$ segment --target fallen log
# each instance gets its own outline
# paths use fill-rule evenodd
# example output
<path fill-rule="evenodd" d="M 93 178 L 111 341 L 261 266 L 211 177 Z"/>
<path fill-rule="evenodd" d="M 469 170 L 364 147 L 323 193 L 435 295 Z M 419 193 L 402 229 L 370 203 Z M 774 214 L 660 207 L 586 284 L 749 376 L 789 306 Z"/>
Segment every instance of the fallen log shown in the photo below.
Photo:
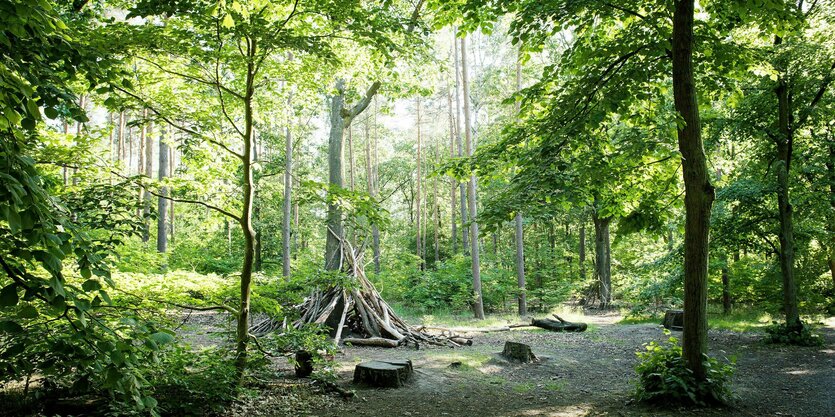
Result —
<path fill-rule="evenodd" d="M 350 344 L 360 346 L 366 346 L 387 347 L 392 348 L 396 347 L 400 345 L 400 341 L 392 339 L 388 339 L 380 337 L 370 337 L 368 338 L 344 338 L 343 341 L 344 344 Z"/>
<path fill-rule="evenodd" d="M 460 345 L 462 345 L 471 346 L 473 343 L 472 339 L 456 336 L 452 336 L 449 340 Z"/>
<path fill-rule="evenodd" d="M 537 319 L 533 318 L 531 324 L 533 326 L 556 332 L 582 332 L 587 330 L 587 323 L 574 323 L 565 321 L 558 316 L 554 315 L 559 321 L 548 319 Z"/>

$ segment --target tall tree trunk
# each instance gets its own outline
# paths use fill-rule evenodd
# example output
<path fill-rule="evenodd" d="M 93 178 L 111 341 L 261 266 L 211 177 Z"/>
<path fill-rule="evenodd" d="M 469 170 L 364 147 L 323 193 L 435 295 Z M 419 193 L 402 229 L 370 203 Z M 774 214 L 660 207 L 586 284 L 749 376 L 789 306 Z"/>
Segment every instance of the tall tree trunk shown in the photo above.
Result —
<path fill-rule="evenodd" d="M 336 92 L 331 98 L 331 108 L 330 118 L 331 128 L 329 138 L 328 156 L 329 176 L 329 186 L 343 188 L 342 166 L 343 154 L 343 148 L 344 120 L 342 116 L 342 112 L 344 105 L 344 80 L 340 79 L 336 81 Z M 343 236 L 342 210 L 338 205 L 328 202 L 327 219 L 325 265 L 327 270 L 338 270 L 342 264 L 342 255 L 339 241 Z"/>
<path fill-rule="evenodd" d="M 242 178 L 243 204 L 240 223 L 244 238 L 244 257 L 241 270 L 240 293 L 240 308 L 237 319 L 236 344 L 236 359 L 235 364 L 240 380 L 247 363 L 247 347 L 249 340 L 249 323 L 251 288 L 256 234 L 252 222 L 252 215 L 254 195 L 254 182 L 252 166 L 254 161 L 253 156 L 253 119 L 254 121 L 253 106 L 255 67 L 254 57 L 257 43 L 253 40 L 249 40 L 247 47 L 248 58 L 247 63 L 246 91 L 243 98 L 244 109 L 243 162 Z"/>
<path fill-rule="evenodd" d="M 145 152 L 144 163 L 145 161 L 144 173 L 149 179 L 153 177 L 153 152 L 154 146 L 153 141 L 152 126 L 149 124 L 145 138 Z M 144 204 L 143 208 L 144 224 L 142 238 L 143 242 L 148 242 L 150 238 L 150 217 L 152 197 L 150 189 L 146 188 L 143 196 Z"/>
<path fill-rule="evenodd" d="M 780 246 L 779 257 L 781 272 L 783 280 L 784 310 L 786 317 L 786 325 L 789 330 L 799 333 L 802 328 L 802 324 L 799 317 L 799 311 L 797 297 L 797 286 L 794 274 L 795 245 L 793 231 L 793 207 L 790 200 L 789 189 L 789 175 L 793 148 L 792 113 L 791 97 L 785 77 L 781 74 L 778 78 L 778 84 L 775 90 L 778 103 L 778 135 L 775 139 L 777 163 L 774 165 L 777 179 L 777 195 L 780 226 L 779 236 Z M 782 39 L 776 36 L 774 44 L 778 45 L 782 43 Z"/>
<path fill-rule="evenodd" d="M 118 141 L 119 144 L 118 149 L 118 159 L 123 165 L 125 157 L 125 131 L 126 117 L 125 112 L 123 109 L 119 114 L 119 118 Z"/>
<path fill-rule="evenodd" d="M 378 135 L 377 116 L 379 112 L 379 104 L 375 96 L 374 119 L 374 139 L 373 137 L 374 147 L 373 166 L 371 178 L 372 188 L 372 197 L 376 199 L 378 192 L 378 157 L 377 153 Z M 374 269 L 376 274 L 380 274 L 380 233 L 378 225 L 376 223 L 371 225 L 372 231 L 372 242 Z"/>
<path fill-rule="evenodd" d="M 157 251 L 164 254 L 167 250 L 167 225 L 166 221 L 168 213 L 168 187 L 163 186 L 160 191 L 160 196 L 158 200 L 157 239 Z M 166 133 L 166 127 L 162 124 L 160 128 L 159 147 L 159 157 L 158 180 L 163 181 L 168 177 L 169 161 L 168 162 L 169 154 Z"/>
<path fill-rule="evenodd" d="M 289 279 L 291 272 L 291 232 L 292 184 L 293 156 L 292 135 L 289 123 L 285 128 L 285 162 L 283 208 L 282 239 L 282 274 L 285 279 Z M 289 108 L 292 101 L 292 95 L 286 100 Z"/>
<path fill-rule="evenodd" d="M 585 281 L 586 277 L 586 223 L 585 219 L 581 220 L 581 224 L 579 234 L 579 247 L 578 251 L 579 267 L 580 277 L 581 281 Z"/>
<path fill-rule="evenodd" d="M 722 294 L 723 314 L 729 314 L 731 310 L 730 282 L 729 270 L 727 262 L 727 256 L 725 256 L 725 263 L 723 267 L 721 272 L 722 286 Z"/>
<path fill-rule="evenodd" d="M 69 168 L 65 165 L 64 164 L 62 172 L 63 180 L 63 184 L 65 187 L 69 185 Z M 63 123 L 63 132 L 65 136 L 65 138 L 68 138 L 69 134 L 69 123 L 65 120 Z"/>
<path fill-rule="evenodd" d="M 417 154 L 416 171 L 416 194 L 415 198 L 416 216 L 416 251 L 419 258 L 419 269 L 424 270 L 424 262 L 422 246 L 422 231 L 421 227 L 422 213 L 421 198 L 422 172 L 421 167 L 422 163 L 421 146 L 421 128 L 420 99 L 418 96 L 416 103 Z"/>
<path fill-rule="evenodd" d="M 439 263 L 440 259 L 439 227 L 440 218 L 438 199 L 438 181 L 437 176 L 433 176 L 433 200 L 432 204 L 433 220 L 433 233 L 434 255 L 435 266 Z M 439 148 L 436 142 L 433 150 L 434 160 L 433 168 L 437 170 L 438 162 L 438 152 Z"/>
<path fill-rule="evenodd" d="M 458 184 L 456 178 L 451 178 L 450 181 L 451 188 L 450 199 L 450 217 L 451 233 L 452 255 L 458 252 L 457 244 L 458 242 L 458 236 L 456 218 L 456 204 Z M 456 137 L 454 122 L 451 92 L 448 92 L 447 97 L 449 116 L 450 144 L 450 158 L 454 158 L 456 156 L 455 149 L 455 135 Z"/>
<path fill-rule="evenodd" d="M 176 221 L 175 210 L 175 203 L 172 199 L 169 203 L 169 219 L 168 223 L 169 227 L 169 246 L 175 244 L 175 230 Z M 169 162 L 169 177 L 174 177 L 176 172 L 176 147 L 171 146 L 169 149 L 170 153 Z"/>
<path fill-rule="evenodd" d="M 468 203 L 470 223 L 470 237 L 472 264 L 473 285 L 474 297 L 474 314 L 477 319 L 484 319 L 484 310 L 482 294 L 480 271 L 479 246 L 479 230 L 478 223 L 474 220 L 477 218 L 476 207 L 477 207 L 476 194 L 477 184 L 474 172 L 470 177 L 468 189 Z M 471 124 L 469 96 L 469 80 L 466 47 L 466 37 L 460 40 L 462 76 L 462 84 L 464 119 L 464 127 L 467 156 L 472 157 L 474 152 L 471 134 Z"/>
<path fill-rule="evenodd" d="M 525 270 L 523 217 L 521 211 L 517 211 L 515 218 L 515 246 L 516 252 L 515 261 L 517 276 L 517 282 L 519 294 L 517 298 L 518 308 L 518 314 L 524 317 L 527 313 L 527 309 L 525 289 L 526 285 Z M 517 50 L 516 71 L 515 78 L 517 91 L 521 91 L 522 85 L 521 62 L 521 52 Z M 515 112 L 518 118 L 521 111 L 520 101 L 516 101 L 515 106 Z"/>
<path fill-rule="evenodd" d="M 592 215 L 595 228 L 595 268 L 598 276 L 600 287 L 599 293 L 602 306 L 605 308 L 609 306 L 612 300 L 611 273 L 611 266 L 610 229 L 611 217 L 600 218 L 595 210 Z"/>
<path fill-rule="evenodd" d="M 456 110 L 456 139 L 458 152 L 458 156 L 462 157 L 464 152 L 462 142 L 461 113 L 462 111 L 460 99 L 460 73 L 459 58 L 460 54 L 457 42 L 453 42 L 455 46 L 454 51 L 455 92 Z M 465 255 L 469 255 L 469 243 L 468 241 L 470 232 L 468 226 L 468 207 L 465 184 L 462 181 L 459 185 L 462 241 L 462 246 Z M 453 28 L 454 33 L 457 33 L 457 27 Z"/>
<path fill-rule="evenodd" d="M 675 108 L 683 122 L 677 130 L 679 148 L 682 158 L 683 176 L 685 188 L 685 208 L 686 212 L 684 254 L 684 294 L 683 353 L 687 366 L 694 374 L 697 381 L 704 381 L 706 374 L 702 359 L 707 350 L 707 321 L 706 312 L 710 213 L 715 194 L 714 189 L 709 180 L 702 140 L 692 59 L 693 41 L 694 0 L 676 0 L 673 20 L 672 52 L 674 98 Z"/>
<path fill-rule="evenodd" d="M 828 145 L 829 157 L 825 165 L 827 169 L 829 180 L 829 186 L 830 194 L 829 196 L 831 209 L 828 223 L 829 241 L 829 252 L 828 263 L 830 270 L 832 280 L 833 288 L 835 288 L 835 137 L 828 136 Z"/>
<path fill-rule="evenodd" d="M 376 94 L 380 86 L 380 82 L 374 82 L 360 101 L 350 109 L 344 108 L 344 99 L 345 93 L 344 80 L 338 79 L 335 86 L 336 92 L 331 98 L 331 129 L 329 137 L 328 159 L 329 169 L 329 187 L 343 188 L 342 162 L 343 158 L 343 140 L 345 128 L 349 128 L 353 119 L 365 109 Z M 328 202 L 327 224 L 328 228 L 327 235 L 325 257 L 325 266 L 327 270 L 338 270 L 342 265 L 342 257 L 340 239 L 344 238 L 344 229 L 342 219 L 342 212 L 337 204 Z"/>

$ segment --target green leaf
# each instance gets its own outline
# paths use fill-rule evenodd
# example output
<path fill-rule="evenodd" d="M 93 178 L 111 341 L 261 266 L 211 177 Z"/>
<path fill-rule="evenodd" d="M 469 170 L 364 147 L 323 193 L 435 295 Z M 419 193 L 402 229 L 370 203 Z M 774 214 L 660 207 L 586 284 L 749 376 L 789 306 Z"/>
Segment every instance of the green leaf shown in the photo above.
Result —
<path fill-rule="evenodd" d="M 30 118 L 26 118 L 22 119 L 21 122 L 22 127 L 28 130 L 34 130 L 36 126 L 36 122 L 34 119 Z"/>
<path fill-rule="evenodd" d="M 82 284 L 82 289 L 87 292 L 89 292 L 99 290 L 103 287 L 101 285 L 97 280 L 89 279 Z"/>
<path fill-rule="evenodd" d="M 17 334 L 23 332 L 23 327 L 19 324 L 13 321 L 5 320 L 0 322 L 0 332 L 3 332 L 11 334 Z"/>
<path fill-rule="evenodd" d="M 160 331 L 162 332 L 157 332 L 150 335 L 149 338 L 159 344 L 166 344 L 170 343 L 174 341 L 174 336 L 169 333 Z"/>
<path fill-rule="evenodd" d="M 48 118 L 53 119 L 57 118 L 59 114 L 57 110 L 55 108 L 51 107 L 47 107 L 43 110 L 45 114 Z"/>
<path fill-rule="evenodd" d="M 4 307 L 15 306 L 19 302 L 19 298 L 17 292 L 17 284 L 10 284 L 2 289 L 0 292 L 0 307 Z"/>
<path fill-rule="evenodd" d="M 28 319 L 37 318 L 39 315 L 39 313 L 35 307 L 31 305 L 25 305 L 18 313 L 18 317 L 20 318 L 24 318 Z"/>
<path fill-rule="evenodd" d="M 235 23 L 234 20 L 231 15 L 227 14 L 228 15 L 225 15 L 223 19 L 222 24 L 223 27 L 228 29 L 234 27 Z"/>

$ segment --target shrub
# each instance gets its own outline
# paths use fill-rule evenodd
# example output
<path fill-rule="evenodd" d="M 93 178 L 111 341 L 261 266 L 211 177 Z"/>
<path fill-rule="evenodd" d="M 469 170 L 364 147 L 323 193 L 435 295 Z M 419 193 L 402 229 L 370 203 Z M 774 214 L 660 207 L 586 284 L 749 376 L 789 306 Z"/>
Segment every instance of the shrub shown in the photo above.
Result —
<path fill-rule="evenodd" d="M 161 414 L 172 416 L 197 416 L 222 414 L 237 396 L 238 386 L 232 353 L 223 349 L 216 349 L 197 351 L 191 351 L 181 346 L 174 346 L 162 355 L 159 365 L 149 369 L 146 378 L 151 386 Z"/>
<path fill-rule="evenodd" d="M 765 328 L 767 335 L 766 343 L 775 344 L 786 344 L 800 346 L 822 346 L 824 342 L 823 338 L 819 335 L 814 333 L 807 324 L 802 326 L 799 332 L 791 330 L 784 324 L 773 321 L 771 325 Z"/>
<path fill-rule="evenodd" d="M 707 374 L 704 381 L 697 381 L 691 370 L 687 368 L 682 353 L 682 349 L 676 338 L 670 337 L 666 343 L 660 344 L 653 342 L 645 345 L 646 351 L 635 352 L 640 360 L 635 369 L 638 375 L 636 395 L 639 401 L 666 403 L 679 403 L 701 405 L 723 403 L 730 399 L 732 395 L 729 386 L 729 381 L 734 369 L 734 362 L 724 363 L 704 355 L 703 361 Z"/>

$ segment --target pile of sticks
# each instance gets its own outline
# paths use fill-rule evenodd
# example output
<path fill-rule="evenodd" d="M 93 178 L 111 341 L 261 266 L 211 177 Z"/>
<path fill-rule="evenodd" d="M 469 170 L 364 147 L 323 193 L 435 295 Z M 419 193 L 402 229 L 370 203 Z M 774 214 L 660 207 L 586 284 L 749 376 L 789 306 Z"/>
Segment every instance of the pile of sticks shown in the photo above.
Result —
<path fill-rule="evenodd" d="M 340 269 L 347 272 L 353 279 L 355 285 L 350 288 L 339 286 L 314 290 L 301 306 L 301 318 L 292 324 L 297 328 L 309 324 L 327 325 L 335 330 L 334 341 L 337 345 L 341 342 L 356 345 L 395 347 L 411 343 L 418 347 L 422 344 L 457 347 L 472 344 L 472 340 L 455 334 L 432 334 L 422 329 L 411 327 L 402 320 L 382 297 L 365 275 L 362 250 L 355 251 L 348 241 L 340 237 L 343 264 Z M 350 335 L 343 334 L 346 330 Z"/>

